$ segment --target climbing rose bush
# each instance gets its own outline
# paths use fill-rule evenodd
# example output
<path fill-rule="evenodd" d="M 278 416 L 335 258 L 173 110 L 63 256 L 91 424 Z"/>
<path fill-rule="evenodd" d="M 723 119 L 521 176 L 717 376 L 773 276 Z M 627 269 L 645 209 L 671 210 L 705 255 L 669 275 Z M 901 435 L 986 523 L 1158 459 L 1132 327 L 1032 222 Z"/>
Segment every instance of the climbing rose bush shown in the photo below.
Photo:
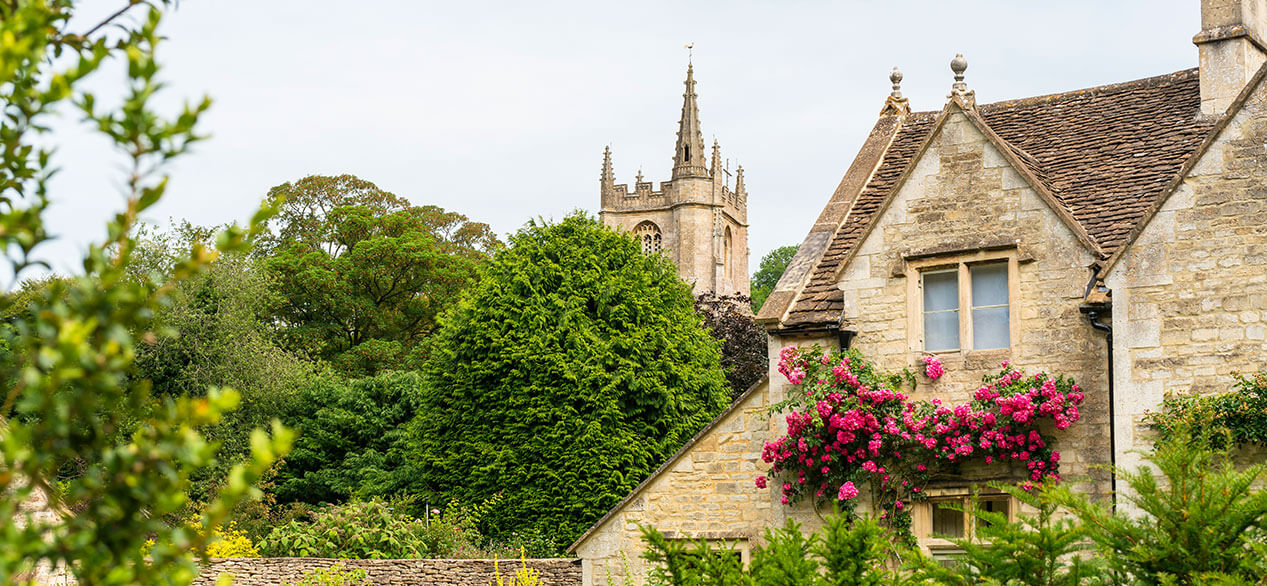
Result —
<path fill-rule="evenodd" d="M 869 485 L 875 511 L 895 529 L 910 530 L 909 501 L 923 499 L 923 490 L 934 475 L 955 472 L 955 467 L 972 460 L 1000 466 L 1023 465 L 1029 476 L 1021 485 L 1026 491 L 1041 483 L 1058 481 L 1060 454 L 1051 448 L 1051 428 L 1062 431 L 1080 419 L 1081 390 L 1071 379 L 1039 373 L 1030 376 L 1005 361 L 999 373 L 986 376 L 968 404 L 946 406 L 939 400 L 913 401 L 902 390 L 904 384 L 913 390 L 916 378 L 907 371 L 900 375 L 881 373 L 855 350 L 825 352 L 817 346 L 810 349 L 787 347 L 781 351 L 778 369 L 795 386 L 787 400 L 772 407 L 774 412 L 786 412 L 787 434 L 764 445 L 762 460 L 771 465 L 769 476 L 756 477 L 756 486 L 765 488 L 772 478 L 780 489 L 784 505 L 809 495 L 820 501 L 835 500 L 843 512 L 853 513 L 863 484 Z M 932 380 L 942 375 L 941 363 L 937 362 L 936 375 L 925 372 Z M 934 362 L 925 361 L 931 372 Z"/>

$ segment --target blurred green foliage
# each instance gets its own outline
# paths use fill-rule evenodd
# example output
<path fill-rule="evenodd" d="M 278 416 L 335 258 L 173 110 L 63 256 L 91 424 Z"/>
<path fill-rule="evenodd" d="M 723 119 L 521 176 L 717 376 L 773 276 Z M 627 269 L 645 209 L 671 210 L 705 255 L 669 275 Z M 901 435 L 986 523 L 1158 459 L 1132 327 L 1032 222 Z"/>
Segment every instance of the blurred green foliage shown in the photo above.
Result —
<path fill-rule="evenodd" d="M 231 227 L 215 237 L 216 251 L 200 243 L 173 261 L 164 273 L 135 274 L 137 216 L 160 201 L 168 184 L 165 168 L 200 138 L 195 129 L 210 100 L 188 105 L 170 117 L 155 110 L 151 102 L 162 86 L 155 54 L 165 2 L 121 2 L 103 22 L 72 31 L 71 24 L 78 3 L 68 0 L 6 0 L 0 3 L 0 188 L 0 232 L 7 272 L 21 279 L 48 236 L 44 224 L 54 167 L 48 117 L 71 106 L 128 161 L 123 187 L 125 207 L 107 223 L 105 239 L 87 248 L 79 276 L 52 280 L 5 300 L 6 391 L 0 409 L 0 518 L 20 521 L 0 524 L 0 583 L 16 582 L 40 562 L 69 570 L 80 584 L 188 583 L 197 571 L 190 551 L 204 551 L 209 530 L 226 522 L 232 505 L 255 494 L 254 481 L 289 445 L 291 433 L 274 422 L 271 436 L 257 429 L 250 437 L 250 457 L 227 473 L 223 487 L 200 516 L 201 532 L 162 521 L 186 507 L 190 474 L 215 462 L 216 447 L 196 431 L 216 423 L 241 400 L 234 390 L 209 389 L 199 397 L 154 397 L 148 381 L 131 375 L 139 343 L 155 343 L 169 332 L 154 322 L 154 315 L 184 282 L 204 272 L 217 256 L 244 250 L 276 207 L 270 200 L 244 228 Z M 116 104 L 105 106 L 84 86 L 105 62 L 119 62 L 125 90 Z M 39 493 L 49 497 L 52 512 L 75 510 L 48 521 L 23 506 Z M 90 462 L 78 475 L 58 483 L 59 472 L 72 461 Z M 143 554 L 144 543 L 151 536 L 157 544 Z"/>

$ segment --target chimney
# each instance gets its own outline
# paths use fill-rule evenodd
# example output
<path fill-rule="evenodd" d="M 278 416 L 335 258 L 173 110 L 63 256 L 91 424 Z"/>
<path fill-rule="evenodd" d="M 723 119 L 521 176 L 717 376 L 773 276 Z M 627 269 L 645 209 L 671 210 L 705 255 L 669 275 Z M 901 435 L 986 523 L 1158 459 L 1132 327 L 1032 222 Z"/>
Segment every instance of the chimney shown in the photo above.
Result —
<path fill-rule="evenodd" d="M 1202 30 L 1192 39 L 1199 49 L 1199 63 L 1201 110 L 1204 115 L 1222 115 L 1254 74 L 1267 59 L 1267 45 L 1264 40 L 1267 29 L 1267 0 L 1201 0 L 1201 18 Z"/>

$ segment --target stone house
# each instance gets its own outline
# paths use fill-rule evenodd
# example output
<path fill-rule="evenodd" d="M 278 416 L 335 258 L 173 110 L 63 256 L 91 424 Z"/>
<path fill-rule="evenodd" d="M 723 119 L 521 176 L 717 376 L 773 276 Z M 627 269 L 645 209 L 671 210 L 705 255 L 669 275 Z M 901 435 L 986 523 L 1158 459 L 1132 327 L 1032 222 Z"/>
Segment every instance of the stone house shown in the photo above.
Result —
<path fill-rule="evenodd" d="M 770 332 L 771 373 L 767 382 L 750 389 L 570 547 L 583 561 L 584 584 L 644 571 L 639 524 L 653 525 L 671 537 L 713 539 L 733 546 L 744 556 L 763 530 L 793 517 L 812 529 L 820 521 L 810 505 L 783 506 L 775 489 L 757 489 L 752 478 L 768 469 L 760 459 L 762 444 L 782 433 L 780 418 L 767 416 L 767 407 L 786 394 L 786 380 L 773 368 L 780 349 L 791 344 L 856 347 L 885 370 L 915 369 L 923 356 L 936 355 L 946 365 L 946 375 L 934 383 L 923 382 L 916 397 L 962 402 L 1003 359 L 1028 370 L 1072 375 L 1086 392 L 1082 421 L 1058 437 L 1063 474 L 1092 478 L 1086 489 L 1108 496 L 1115 479 L 1091 465 L 1135 466 L 1151 440 L 1141 418 L 1169 393 L 1229 391 L 1235 372 L 1254 372 L 1267 365 L 1267 59 L 1267 0 L 1202 0 L 1196 69 L 1052 95 L 980 104 L 964 79 L 967 60 L 955 57 L 950 95 L 940 111 L 913 112 L 901 93 L 898 70 L 873 129 L 757 318 Z M 915 537 L 935 556 L 948 543 L 930 537 L 932 526 L 959 523 L 937 504 L 962 499 L 976 479 L 965 477 L 928 490 L 931 498 L 913 511 Z"/>

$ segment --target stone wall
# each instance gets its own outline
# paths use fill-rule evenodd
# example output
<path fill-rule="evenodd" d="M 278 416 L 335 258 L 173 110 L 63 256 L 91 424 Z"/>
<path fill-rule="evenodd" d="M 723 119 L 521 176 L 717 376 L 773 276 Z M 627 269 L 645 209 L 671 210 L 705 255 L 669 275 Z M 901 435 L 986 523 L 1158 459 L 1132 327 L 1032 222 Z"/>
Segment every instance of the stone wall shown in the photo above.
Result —
<path fill-rule="evenodd" d="M 753 480 L 766 469 L 760 458 L 761 448 L 770 437 L 771 419 L 766 413 L 770 403 L 767 385 L 762 385 L 736 403 L 713 424 L 697 435 L 683 452 L 636 489 L 627 500 L 616 507 L 575 544 L 575 552 L 583 561 L 583 585 L 590 586 L 606 584 L 609 576 L 614 583 L 622 584 L 627 570 L 636 583 L 642 583 L 647 571 L 646 562 L 640 557 L 645 548 L 639 524 L 651 525 L 671 539 L 709 539 L 740 550 L 746 562 L 751 540 L 758 538 L 768 524 L 781 524 L 782 512 L 769 489 L 757 489 Z"/>
<path fill-rule="evenodd" d="M 838 287 L 843 290 L 846 326 L 859 332 L 851 345 L 886 370 L 899 371 L 905 367 L 922 374 L 923 347 L 920 271 L 941 266 L 955 267 L 959 261 L 1002 260 L 1009 263 L 1010 349 L 934 352 L 945 363 L 946 375 L 933 383 L 921 375 L 916 399 L 967 402 L 985 374 L 998 371 L 1003 359 L 1029 371 L 1072 376 L 1087 393 L 1080 423 L 1056 435 L 1065 475 L 1100 477 L 1096 491 L 1108 490 L 1103 473 L 1087 468 L 1109 459 L 1106 347 L 1103 335 L 1093 330 L 1079 310 L 1095 256 L 1043 198 L 1022 177 L 963 113 L 951 113 L 883 214 L 878 217 L 839 277 Z M 961 337 L 961 347 L 971 348 L 971 342 Z"/>
<path fill-rule="evenodd" d="M 486 586 L 497 583 L 493 560 L 423 559 L 393 560 L 355 560 L 320 558 L 218 558 L 211 561 L 194 582 L 195 586 L 211 586 L 222 573 L 232 574 L 234 586 L 275 586 L 299 581 L 305 572 L 337 565 L 366 571 L 368 579 L 376 586 L 424 584 L 442 586 Z M 527 566 L 540 572 L 542 586 L 579 586 L 581 582 L 580 559 L 528 559 Z M 509 577 L 521 565 L 519 560 L 501 560 L 496 567 L 503 579 Z"/>
<path fill-rule="evenodd" d="M 1131 451 L 1150 447 L 1152 436 L 1142 422 L 1145 411 L 1157 409 L 1166 393 L 1217 393 L 1232 390 L 1233 373 L 1251 373 L 1267 366 L 1267 146 L 1267 90 L 1260 85 L 1186 176 L 1182 185 L 1169 197 L 1106 276 L 1106 283 L 1113 291 L 1114 360 L 1117 404 L 1118 463 L 1132 466 L 1139 463 L 1139 454 Z"/>

